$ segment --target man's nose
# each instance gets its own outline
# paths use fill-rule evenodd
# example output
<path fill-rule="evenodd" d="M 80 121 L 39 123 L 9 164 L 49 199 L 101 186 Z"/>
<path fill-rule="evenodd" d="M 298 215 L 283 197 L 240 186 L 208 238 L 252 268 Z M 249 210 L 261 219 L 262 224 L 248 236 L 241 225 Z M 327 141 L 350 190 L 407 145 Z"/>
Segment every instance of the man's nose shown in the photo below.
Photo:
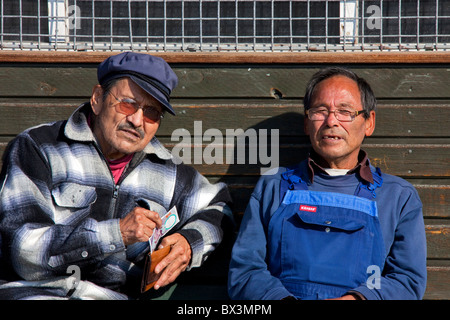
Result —
<path fill-rule="evenodd" d="M 136 112 L 128 116 L 127 115 L 127 120 L 131 123 L 136 127 L 140 127 L 143 126 L 144 120 L 143 110 L 140 107 Z"/>
<path fill-rule="evenodd" d="M 326 119 L 325 120 L 325 124 L 326 122 L 327 126 L 331 127 L 339 125 L 340 122 L 339 121 L 336 117 L 335 110 L 330 110 Z"/>

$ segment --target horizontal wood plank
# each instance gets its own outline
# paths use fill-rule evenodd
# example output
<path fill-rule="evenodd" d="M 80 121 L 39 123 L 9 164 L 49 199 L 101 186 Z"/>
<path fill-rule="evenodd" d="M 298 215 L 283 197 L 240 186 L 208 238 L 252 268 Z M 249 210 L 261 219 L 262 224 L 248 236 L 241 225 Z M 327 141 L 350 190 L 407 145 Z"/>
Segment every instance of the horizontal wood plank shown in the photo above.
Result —
<path fill-rule="evenodd" d="M 450 266 L 428 266 L 427 271 L 427 286 L 426 291 L 424 296 L 424 300 L 450 300 Z"/>
<path fill-rule="evenodd" d="M 33 103 L 29 104 L 17 103 L 0 103 L 0 135 L 7 135 L 14 136 L 28 128 L 45 123 L 68 119 L 77 106 L 71 103 L 60 103 L 56 105 L 49 103 Z"/>
<path fill-rule="evenodd" d="M 281 136 L 304 136 L 303 126 L 304 120 L 303 104 L 299 102 L 297 105 L 280 103 L 276 105 L 266 104 L 246 104 L 216 105 L 212 104 L 204 105 L 175 105 L 177 117 L 167 117 L 160 129 L 158 135 L 171 135 L 174 130 L 183 128 L 194 134 L 194 121 L 201 121 L 202 129 L 214 128 L 224 131 L 229 128 L 241 128 L 245 130 L 249 128 L 260 129 L 278 129 Z M 448 129 L 450 125 L 450 104 L 434 104 L 430 102 L 420 105 L 417 101 L 415 105 L 387 104 L 380 103 L 377 109 L 377 115 L 376 128 L 373 136 L 391 137 L 449 137 Z"/>
<path fill-rule="evenodd" d="M 270 67 L 251 66 L 228 68 L 189 68 L 183 69 L 174 67 L 180 81 L 179 85 L 173 92 L 173 97 L 228 97 L 251 98 L 261 97 L 266 98 L 273 98 L 275 90 L 277 95 L 283 98 L 292 99 L 303 97 L 307 83 L 314 73 L 325 66 L 309 67 L 276 66 Z M 446 90 L 450 85 L 449 68 L 385 68 L 381 73 L 379 68 L 360 66 L 355 66 L 351 68 L 360 76 L 368 80 L 377 98 L 444 98 L 449 96 Z"/>
<path fill-rule="evenodd" d="M 450 219 L 450 180 L 444 180 L 439 184 L 413 184 L 418 192 L 423 204 L 423 211 L 425 217 L 442 218 L 446 218 Z"/>
<path fill-rule="evenodd" d="M 272 99 L 277 96 L 286 99 L 295 99 L 303 97 L 306 85 L 311 76 L 323 66 L 293 66 L 285 65 L 263 66 L 258 65 L 238 66 L 208 66 L 200 67 L 193 65 L 188 66 L 174 65 L 173 68 L 179 79 L 179 83 L 172 94 L 172 98 L 263 98 Z M 69 65 L 48 66 L 30 65 L 26 67 L 6 65 L 0 66 L 0 97 L 26 96 L 51 97 L 85 97 L 91 94 L 93 86 L 97 83 L 96 72 L 96 65 Z M 450 69 L 446 67 L 433 67 L 429 68 L 417 67 L 398 67 L 386 68 L 380 73 L 380 68 L 364 66 L 354 66 L 353 70 L 369 81 L 377 98 L 403 98 L 407 99 L 418 98 L 448 98 L 448 87 L 450 87 Z"/>
<path fill-rule="evenodd" d="M 223 148 L 207 146 L 201 150 L 201 148 L 184 146 L 185 152 L 190 151 L 189 159 L 181 150 L 181 145 L 166 145 L 170 149 L 176 146 L 179 150 L 175 153 L 187 164 L 191 165 L 206 176 L 223 176 L 227 175 L 236 176 L 258 176 L 271 167 L 292 165 L 307 156 L 310 146 L 306 145 L 287 146 L 281 145 L 279 149 L 275 148 L 275 153 L 279 150 L 278 156 L 267 153 L 260 148 L 251 152 L 251 158 L 248 149 L 244 148 L 240 149 L 247 156 L 237 159 L 238 151 L 231 148 Z M 378 145 L 364 144 L 363 148 L 368 151 L 372 163 L 381 168 L 383 172 L 405 177 L 450 177 L 450 169 L 448 165 L 450 157 L 450 144 L 442 145 L 400 145 L 386 144 Z M 4 152 L 7 143 L 3 141 L 0 145 L 0 155 Z M 222 154 L 211 152 L 207 150 L 221 150 Z M 433 158 L 430 158 L 429 154 L 433 154 Z"/>
<path fill-rule="evenodd" d="M 450 168 L 448 165 L 450 158 L 450 144 L 440 145 L 415 145 L 379 144 L 372 145 L 367 143 L 362 146 L 368 153 L 372 163 L 376 166 L 379 166 L 384 172 L 405 177 L 450 177 Z M 262 172 L 260 168 L 268 168 L 272 165 L 275 165 L 276 156 L 269 156 L 266 164 L 261 162 L 261 149 L 252 153 L 258 162 L 253 165 L 248 157 L 239 164 L 237 159 L 230 161 L 226 158 L 226 154 L 235 155 L 234 150 L 229 148 L 222 151 L 222 157 L 212 154 L 212 157 L 205 147 L 202 152 L 199 148 L 192 147 L 190 148 L 186 147 L 191 153 L 190 161 L 181 151 L 178 155 L 182 158 L 185 157 L 186 163 L 192 165 L 198 170 L 204 174 L 213 176 L 222 175 L 258 175 Z M 283 166 L 294 164 L 307 156 L 310 146 L 306 145 L 281 145 L 279 148 L 279 164 Z M 267 155 L 263 150 L 262 155 Z M 431 153 L 434 158 L 429 158 Z M 173 147 L 168 144 L 170 150 Z M 249 153 L 247 149 L 246 153 L 247 157 Z"/>
<path fill-rule="evenodd" d="M 397 52 L 389 51 L 373 52 L 367 51 L 365 52 L 147 52 L 150 54 L 161 57 L 170 63 L 193 63 L 197 64 L 218 63 L 233 64 L 252 63 L 271 64 L 275 63 L 288 64 L 307 64 L 316 63 L 351 64 L 371 63 L 380 64 L 410 64 L 421 63 L 425 64 L 450 63 L 450 57 L 447 52 L 442 51 L 426 52 Z M 53 51 L 46 52 L 42 51 L 10 51 L 4 50 L 0 52 L 0 61 L 5 62 L 28 63 L 48 63 L 52 64 L 59 63 L 99 63 L 108 57 L 112 55 L 118 54 L 118 52 L 101 52 L 103 51 L 91 52 L 87 51 L 83 52 Z"/>
<path fill-rule="evenodd" d="M 225 135 L 227 129 L 241 129 L 245 131 L 251 128 L 256 130 L 265 129 L 269 130 L 278 129 L 280 136 L 305 137 L 303 129 L 304 117 L 302 104 L 281 103 L 277 104 L 264 103 L 234 104 L 220 104 L 208 103 L 194 105 L 179 104 L 174 100 L 175 117 L 169 115 L 164 118 L 157 136 L 172 136 L 175 130 L 186 129 L 190 134 L 203 133 L 209 129 L 218 129 Z M 425 104 L 406 105 L 398 104 L 382 104 L 378 105 L 376 129 L 372 137 L 449 137 L 448 129 L 450 125 L 450 104 L 433 104 L 429 102 Z M 15 135 L 28 128 L 40 124 L 68 118 L 78 105 L 77 103 L 61 102 L 55 103 L 49 102 L 34 103 L 10 102 L 3 100 L 0 104 L 0 135 Z M 195 130 L 196 121 L 200 121 Z"/>
<path fill-rule="evenodd" d="M 425 219 L 425 230 L 427 238 L 427 255 L 428 259 L 450 259 L 450 229 L 449 220 L 429 220 Z"/>

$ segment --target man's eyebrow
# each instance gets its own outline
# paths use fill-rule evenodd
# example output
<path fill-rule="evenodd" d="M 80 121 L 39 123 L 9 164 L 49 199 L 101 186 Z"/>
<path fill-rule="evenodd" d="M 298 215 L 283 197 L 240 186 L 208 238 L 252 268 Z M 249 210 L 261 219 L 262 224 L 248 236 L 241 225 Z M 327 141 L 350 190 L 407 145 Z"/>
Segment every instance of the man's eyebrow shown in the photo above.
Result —
<path fill-rule="evenodd" d="M 156 99 L 148 101 L 138 101 L 136 98 L 125 95 L 120 99 L 123 100 L 128 100 L 131 102 L 137 103 L 140 106 L 144 107 L 145 109 L 150 108 L 155 108 L 161 110 L 159 111 L 164 111 L 164 108 L 162 104 L 157 100 Z"/>
<path fill-rule="evenodd" d="M 149 107 L 153 107 L 158 104 L 155 103 L 157 102 L 151 101 L 150 103 L 146 103 L 146 102 L 142 100 L 140 101 L 133 97 L 125 96 L 121 99 L 125 100 L 129 100 L 139 104 L 141 106 L 145 107 L 145 108 Z"/>
<path fill-rule="evenodd" d="M 130 100 L 134 102 L 137 102 L 137 100 L 133 98 L 125 96 L 125 97 L 122 98 L 122 100 Z"/>
<path fill-rule="evenodd" d="M 341 103 L 337 106 L 339 107 L 348 108 L 355 109 L 355 106 L 351 103 L 347 103 L 343 102 L 345 103 Z"/>
<path fill-rule="evenodd" d="M 312 103 L 311 108 L 314 108 L 325 107 L 326 109 L 327 105 L 326 103 L 316 103 L 318 104 L 313 104 Z"/>
<path fill-rule="evenodd" d="M 343 102 L 338 105 L 337 104 L 337 108 L 343 108 L 356 109 L 354 105 L 354 104 L 347 102 Z M 323 102 L 319 102 L 319 103 L 311 105 L 310 109 L 313 108 L 329 108 L 329 106 L 328 104 Z"/>

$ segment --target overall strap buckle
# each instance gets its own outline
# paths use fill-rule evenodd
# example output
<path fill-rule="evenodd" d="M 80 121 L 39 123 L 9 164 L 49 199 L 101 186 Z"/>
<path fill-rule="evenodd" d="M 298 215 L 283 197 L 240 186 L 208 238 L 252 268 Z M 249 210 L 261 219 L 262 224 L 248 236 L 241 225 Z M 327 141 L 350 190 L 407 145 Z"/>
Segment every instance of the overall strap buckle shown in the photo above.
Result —
<path fill-rule="evenodd" d="M 374 183 L 366 183 L 360 182 L 355 192 L 355 196 L 360 196 L 366 198 L 370 200 L 376 198 L 376 195 L 375 190 L 379 187 L 381 187 L 383 182 L 383 178 L 379 167 L 377 167 L 372 173 Z"/>
<path fill-rule="evenodd" d="M 290 169 L 281 174 L 282 180 L 281 178 L 280 189 L 280 203 L 281 203 L 288 189 L 289 190 L 308 190 L 307 183 L 301 178 L 300 173 L 298 169 Z"/>
<path fill-rule="evenodd" d="M 298 184 L 302 183 L 304 181 L 299 176 L 294 174 L 295 170 L 296 169 L 292 169 L 287 171 L 282 174 L 282 178 L 289 183 L 288 188 L 289 190 L 293 190 L 295 189 L 295 185 Z"/>

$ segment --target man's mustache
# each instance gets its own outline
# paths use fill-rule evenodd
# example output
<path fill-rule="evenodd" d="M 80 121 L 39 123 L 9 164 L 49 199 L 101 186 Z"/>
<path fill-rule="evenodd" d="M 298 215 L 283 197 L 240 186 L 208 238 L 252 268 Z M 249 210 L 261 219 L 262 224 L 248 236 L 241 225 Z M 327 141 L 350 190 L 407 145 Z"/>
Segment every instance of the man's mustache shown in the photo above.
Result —
<path fill-rule="evenodd" d="M 145 137 L 145 133 L 141 128 L 135 127 L 132 123 L 128 122 L 121 123 L 118 127 L 119 130 L 132 130 L 138 133 L 141 139 L 142 139 Z"/>

